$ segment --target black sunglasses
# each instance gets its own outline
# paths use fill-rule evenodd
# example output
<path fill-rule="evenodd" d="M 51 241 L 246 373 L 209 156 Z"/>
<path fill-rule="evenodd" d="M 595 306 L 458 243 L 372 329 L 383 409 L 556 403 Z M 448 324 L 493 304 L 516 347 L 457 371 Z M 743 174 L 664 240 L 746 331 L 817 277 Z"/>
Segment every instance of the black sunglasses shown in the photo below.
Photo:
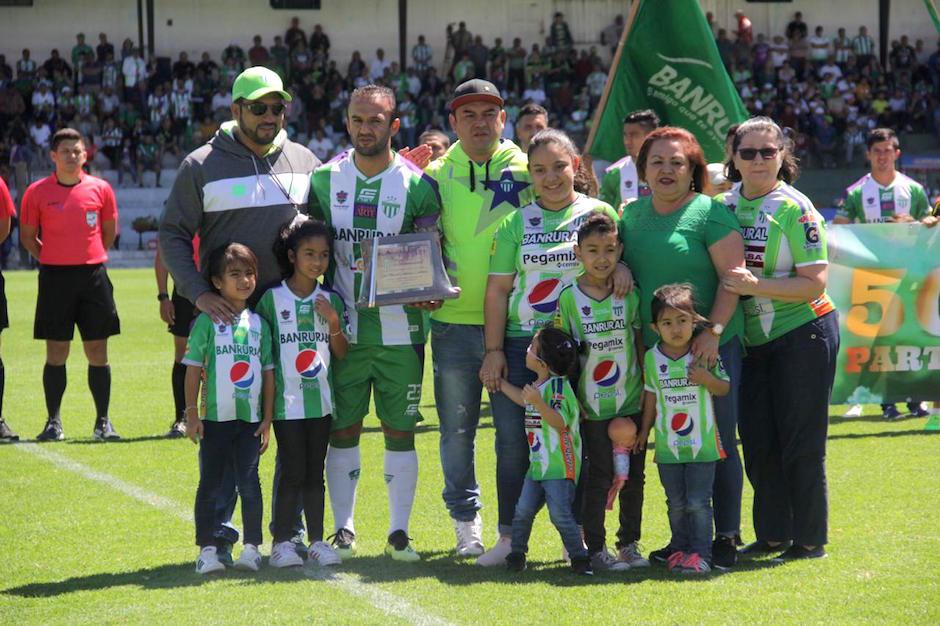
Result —
<path fill-rule="evenodd" d="M 282 103 L 268 104 L 261 102 L 253 102 L 251 103 L 240 103 L 241 106 L 248 109 L 252 114 L 259 117 L 265 115 L 269 109 L 274 115 L 279 116 L 286 110 L 286 105 Z"/>
<path fill-rule="evenodd" d="M 743 160 L 747 161 L 751 161 L 755 159 L 758 153 L 759 153 L 762 159 L 766 160 L 774 158 L 779 153 L 780 149 L 776 147 L 770 147 L 761 149 L 747 148 L 739 149 L 738 153 Z"/>

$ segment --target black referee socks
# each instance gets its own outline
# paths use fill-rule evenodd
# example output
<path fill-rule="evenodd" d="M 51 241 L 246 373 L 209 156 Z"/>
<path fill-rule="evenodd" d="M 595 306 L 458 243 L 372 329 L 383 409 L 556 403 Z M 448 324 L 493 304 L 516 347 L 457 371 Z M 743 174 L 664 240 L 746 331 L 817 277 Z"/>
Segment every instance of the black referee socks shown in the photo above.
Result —
<path fill-rule="evenodd" d="M 96 366 L 88 365 L 88 385 L 92 395 L 96 408 L 98 418 L 108 417 L 111 383 L 111 374 L 109 365 L 101 366 Z"/>
<path fill-rule="evenodd" d="M 65 391 L 67 382 L 65 365 L 54 366 L 47 363 L 44 367 L 43 374 L 43 386 L 48 418 L 61 421 L 60 412 L 61 401 Z"/>
<path fill-rule="evenodd" d="M 187 367 L 182 363 L 174 362 L 172 373 L 172 387 L 176 411 L 175 416 L 176 421 L 183 421 L 185 418 L 185 379 Z"/>

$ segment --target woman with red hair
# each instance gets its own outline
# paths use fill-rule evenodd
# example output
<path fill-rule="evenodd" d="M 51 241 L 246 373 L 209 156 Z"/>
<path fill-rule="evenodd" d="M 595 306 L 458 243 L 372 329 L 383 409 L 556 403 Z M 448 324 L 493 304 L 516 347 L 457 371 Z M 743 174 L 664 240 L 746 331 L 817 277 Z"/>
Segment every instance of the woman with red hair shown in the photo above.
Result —
<path fill-rule="evenodd" d="M 712 496 L 716 537 L 710 555 L 702 554 L 707 565 L 723 569 L 736 564 L 739 537 L 743 471 L 736 444 L 736 430 L 742 354 L 743 319 L 736 294 L 721 287 L 720 277 L 733 268 L 744 267 L 744 245 L 737 220 L 729 208 L 701 193 L 707 174 L 707 165 L 701 148 L 694 136 L 684 129 L 666 126 L 655 130 L 646 137 L 637 158 L 638 176 L 650 187 L 651 195 L 638 198 L 624 208 L 619 228 L 624 247 L 623 259 L 632 270 L 639 289 L 645 344 L 648 349 L 654 346 L 657 338 L 652 329 L 651 304 L 654 292 L 664 284 L 688 283 L 692 285 L 697 309 L 709 319 L 694 339 L 691 350 L 699 365 L 710 368 L 720 359 L 730 379 L 731 393 L 715 400 L 715 415 L 725 459 L 716 465 Z M 631 482 L 638 493 L 637 500 L 642 504 L 642 478 L 634 482 L 636 466 L 642 467 L 643 456 L 641 451 L 631 459 Z M 667 546 L 650 554 L 651 560 L 663 563 L 682 546 Z M 684 506 L 710 508 L 710 502 L 690 502 Z M 634 540 L 639 538 L 639 516 L 637 512 Z M 699 562 L 687 566 L 700 572 Z"/>

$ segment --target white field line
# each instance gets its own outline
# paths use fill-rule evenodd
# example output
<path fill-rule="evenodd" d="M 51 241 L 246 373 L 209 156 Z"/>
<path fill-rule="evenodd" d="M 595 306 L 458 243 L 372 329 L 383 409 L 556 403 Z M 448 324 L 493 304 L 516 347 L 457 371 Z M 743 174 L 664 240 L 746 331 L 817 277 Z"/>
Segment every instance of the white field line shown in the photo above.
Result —
<path fill-rule="evenodd" d="M 315 580 L 322 581 L 344 592 L 367 602 L 384 614 L 418 626 L 448 626 L 449 622 L 431 614 L 397 595 L 362 581 L 358 575 L 346 572 L 333 572 L 318 568 L 306 566 L 301 569 L 305 577 Z M 160 510 L 188 523 L 193 523 L 193 511 L 174 501 L 127 482 L 110 474 L 96 470 L 80 462 L 74 461 L 39 444 L 22 442 L 11 447 L 39 458 L 88 480 L 100 483 L 153 508 Z"/>

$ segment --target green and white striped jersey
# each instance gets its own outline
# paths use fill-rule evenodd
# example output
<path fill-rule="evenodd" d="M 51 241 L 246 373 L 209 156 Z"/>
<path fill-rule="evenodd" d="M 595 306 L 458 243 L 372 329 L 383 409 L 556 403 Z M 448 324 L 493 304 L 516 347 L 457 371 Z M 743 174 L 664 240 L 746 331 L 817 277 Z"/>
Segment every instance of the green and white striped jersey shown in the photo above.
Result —
<path fill-rule="evenodd" d="M 577 482 L 580 473 L 582 444 L 579 426 L 580 413 L 575 393 L 567 379 L 563 377 L 553 376 L 542 383 L 539 387 L 543 401 L 558 412 L 564 420 L 566 430 L 560 432 L 546 422 L 532 405 L 525 405 L 525 430 L 530 451 L 529 478 L 536 481 L 549 480 L 572 480 Z"/>
<path fill-rule="evenodd" d="M 284 282 L 279 286 L 271 288 L 263 295 L 256 308 L 257 313 L 269 324 L 273 335 L 273 353 L 275 365 L 276 392 L 274 410 L 274 420 L 287 420 L 324 417 L 333 413 L 329 322 L 314 310 L 318 296 L 326 297 L 337 312 L 341 321 L 346 319 L 345 305 L 337 293 L 318 285 L 307 298 L 297 297 Z"/>
<path fill-rule="evenodd" d="M 350 342 L 369 345 L 404 345 L 425 343 L 427 333 L 425 313 L 419 309 L 395 305 L 375 308 L 361 308 L 356 306 L 362 286 L 363 268 L 361 241 L 380 236 L 389 236 L 436 228 L 441 208 L 441 202 L 436 182 L 411 163 L 396 154 L 388 168 L 375 176 L 368 178 L 359 171 L 354 160 L 354 150 L 341 154 L 314 172 L 308 206 L 310 216 L 330 225 L 333 235 L 333 258 L 326 276 L 326 284 L 337 292 L 349 306 Z"/>
<path fill-rule="evenodd" d="M 570 333 L 581 345 L 581 373 L 578 383 L 578 398 L 589 420 L 603 420 L 635 414 L 641 410 L 642 378 L 635 347 L 635 334 L 641 327 L 638 296 L 635 290 L 620 299 L 611 294 L 603 300 L 597 300 L 584 293 L 576 282 L 562 289 L 554 325 Z"/>
<path fill-rule="evenodd" d="M 262 372 L 274 368 L 270 330 L 266 322 L 257 314 L 245 308 L 234 325 L 216 324 L 204 312 L 198 316 L 190 332 L 182 364 L 203 368 L 201 419 L 206 421 L 223 422 L 238 420 L 253 423 L 262 421 Z"/>
<path fill-rule="evenodd" d="M 599 193 L 599 198 L 618 210 L 622 203 L 634 200 L 639 197 L 650 195 L 650 189 L 646 184 L 640 181 L 635 163 L 630 155 L 626 156 L 609 166 L 605 171 Z"/>
<path fill-rule="evenodd" d="M 490 263 L 490 275 L 514 275 L 513 287 L 509 297 L 505 336 L 514 337 L 530 337 L 540 328 L 553 320 L 562 288 L 574 281 L 581 269 L 574 252 L 578 228 L 593 211 L 605 212 L 616 222 L 618 217 L 612 208 L 604 202 L 579 194 L 572 204 L 558 211 L 547 210 L 534 202 L 509 215 L 498 228 Z"/>
<path fill-rule="evenodd" d="M 881 187 L 869 173 L 847 188 L 845 201 L 838 213 L 841 216 L 860 223 L 883 223 L 896 215 L 908 214 L 917 221 L 929 214 L 930 206 L 925 190 L 921 184 L 900 172 L 896 172 L 893 182 L 888 187 Z"/>
<path fill-rule="evenodd" d="M 663 353 L 658 344 L 645 353 L 644 372 L 645 390 L 655 395 L 657 403 L 655 424 L 655 462 L 660 463 L 681 463 L 717 461 L 726 457 L 721 445 L 714 413 L 713 397 L 704 386 L 694 384 L 688 380 L 688 371 L 695 361 L 690 351 L 675 361 Z M 710 372 L 721 380 L 729 380 L 720 359 Z"/>

